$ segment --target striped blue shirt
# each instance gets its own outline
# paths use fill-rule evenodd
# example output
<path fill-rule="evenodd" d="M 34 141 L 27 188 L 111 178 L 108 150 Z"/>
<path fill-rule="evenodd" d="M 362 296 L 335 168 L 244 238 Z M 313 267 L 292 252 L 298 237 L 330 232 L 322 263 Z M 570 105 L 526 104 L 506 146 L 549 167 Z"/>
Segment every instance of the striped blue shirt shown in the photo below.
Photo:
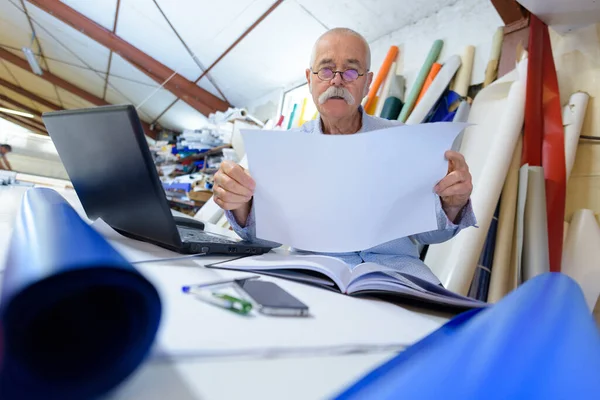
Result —
<path fill-rule="evenodd" d="M 393 240 L 363 251 L 344 253 L 314 253 L 302 251 L 301 254 L 319 254 L 337 257 L 345 261 L 351 268 L 364 262 L 371 262 L 412 275 L 436 284 L 441 282 L 420 259 L 419 246 L 444 242 L 452 238 L 462 229 L 476 225 L 476 220 L 470 201 L 463 209 L 457 219 L 458 225 L 448 219 L 441 205 L 439 197 L 436 203 L 436 209 L 438 225 L 438 230 L 418 234 Z M 254 212 L 254 207 L 252 207 L 245 226 L 240 226 L 235 220 L 231 212 L 225 212 L 232 227 L 239 236 L 246 240 L 269 244 L 275 247 L 281 244 L 256 239 L 256 224 Z M 366 132 L 403 124 L 398 121 L 379 118 L 368 115 L 361 106 L 359 109 L 362 114 L 362 125 L 358 133 Z M 321 121 L 318 117 L 317 119 L 304 123 L 301 127 L 293 129 L 312 134 L 322 134 Z"/>

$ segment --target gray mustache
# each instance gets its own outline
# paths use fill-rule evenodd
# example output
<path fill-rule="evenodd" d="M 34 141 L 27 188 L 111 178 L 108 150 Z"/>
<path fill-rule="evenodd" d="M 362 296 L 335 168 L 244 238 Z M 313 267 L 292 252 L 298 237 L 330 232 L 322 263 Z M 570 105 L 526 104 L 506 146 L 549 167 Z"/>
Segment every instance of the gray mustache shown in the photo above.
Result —
<path fill-rule="evenodd" d="M 344 99 L 349 105 L 353 105 L 355 103 L 355 99 L 347 89 L 343 87 L 331 86 L 318 97 L 319 104 L 323 104 L 329 99 L 333 97 L 340 97 Z"/>

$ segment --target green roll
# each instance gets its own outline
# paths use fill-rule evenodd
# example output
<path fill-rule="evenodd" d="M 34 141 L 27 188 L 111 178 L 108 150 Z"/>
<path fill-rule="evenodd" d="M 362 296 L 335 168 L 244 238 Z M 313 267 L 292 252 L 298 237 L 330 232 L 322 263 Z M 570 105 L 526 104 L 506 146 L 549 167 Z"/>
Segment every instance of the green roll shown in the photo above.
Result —
<path fill-rule="evenodd" d="M 393 120 L 397 119 L 399 115 L 403 105 L 402 101 L 399 98 L 391 96 L 393 97 L 388 97 L 385 101 L 383 108 L 381 112 L 381 117 L 389 120 Z"/>
<path fill-rule="evenodd" d="M 404 106 L 401 111 L 398 120 L 405 122 L 412 111 L 428 74 L 433 64 L 438 58 L 443 46 L 443 40 L 436 40 L 433 44 L 427 57 L 414 83 L 408 96 L 406 97 Z"/>

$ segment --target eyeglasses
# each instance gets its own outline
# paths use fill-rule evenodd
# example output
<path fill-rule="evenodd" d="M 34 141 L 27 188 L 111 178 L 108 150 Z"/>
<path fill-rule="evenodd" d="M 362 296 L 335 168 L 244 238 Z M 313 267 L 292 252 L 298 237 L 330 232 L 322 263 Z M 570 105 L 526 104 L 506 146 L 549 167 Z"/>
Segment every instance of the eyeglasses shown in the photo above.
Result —
<path fill-rule="evenodd" d="M 348 69 L 344 71 L 335 71 L 329 68 L 323 68 L 316 72 L 311 70 L 312 73 L 318 76 L 321 80 L 325 81 L 329 81 L 334 79 L 335 75 L 339 73 L 343 81 L 348 82 L 352 82 L 356 80 L 360 77 L 366 74 L 361 74 L 355 69 Z"/>

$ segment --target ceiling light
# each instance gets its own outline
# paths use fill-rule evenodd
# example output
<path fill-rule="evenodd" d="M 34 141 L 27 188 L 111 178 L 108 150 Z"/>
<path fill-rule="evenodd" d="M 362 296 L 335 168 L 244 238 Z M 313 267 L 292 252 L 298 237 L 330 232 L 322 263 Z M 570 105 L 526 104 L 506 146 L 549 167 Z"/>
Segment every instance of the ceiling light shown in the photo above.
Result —
<path fill-rule="evenodd" d="M 27 113 L 6 108 L 0 107 L 0 112 L 16 115 L 28 118 L 34 118 L 34 115 Z"/>
<path fill-rule="evenodd" d="M 34 74 L 42 76 L 43 72 L 33 52 L 30 48 L 26 47 L 23 47 L 22 50 L 25 55 L 28 62 Z"/>

